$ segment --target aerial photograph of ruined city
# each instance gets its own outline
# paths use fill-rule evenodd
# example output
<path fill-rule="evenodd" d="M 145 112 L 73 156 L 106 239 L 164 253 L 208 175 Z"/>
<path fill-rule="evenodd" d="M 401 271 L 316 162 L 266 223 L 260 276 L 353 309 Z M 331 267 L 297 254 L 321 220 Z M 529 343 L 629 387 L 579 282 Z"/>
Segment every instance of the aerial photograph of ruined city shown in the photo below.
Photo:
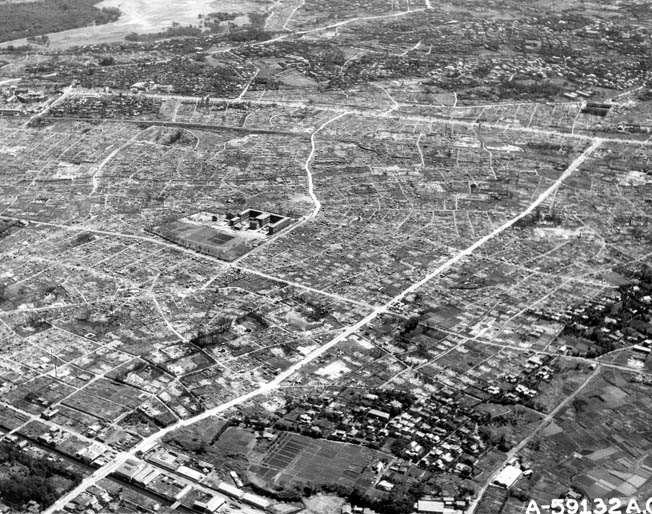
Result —
<path fill-rule="evenodd" d="M 652 1 L 644 0 L 0 0 L 0 514 L 204 513 L 235 514 L 652 514 Z"/>

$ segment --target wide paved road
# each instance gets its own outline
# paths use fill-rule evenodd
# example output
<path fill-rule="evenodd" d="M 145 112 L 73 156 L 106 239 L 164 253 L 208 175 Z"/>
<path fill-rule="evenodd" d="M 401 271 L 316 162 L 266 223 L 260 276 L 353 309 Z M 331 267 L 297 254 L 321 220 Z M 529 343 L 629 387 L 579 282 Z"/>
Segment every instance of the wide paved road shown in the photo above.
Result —
<path fill-rule="evenodd" d="M 390 308 L 404 298 L 470 255 L 486 243 L 503 233 L 520 220 L 531 213 L 558 189 L 563 182 L 567 178 L 602 144 L 603 140 L 595 139 L 591 145 L 573 161 L 552 185 L 542 193 L 522 212 L 446 261 L 419 281 L 410 286 L 357 322 L 347 328 L 327 343 L 307 355 L 271 381 L 250 392 L 190 418 L 178 421 L 143 440 L 129 451 L 118 454 L 115 459 L 97 470 L 79 485 L 52 505 L 44 514 L 50 514 L 61 509 L 71 500 L 87 488 L 110 474 L 131 456 L 153 445 L 167 434 L 181 427 L 190 425 L 207 418 L 217 415 L 260 396 L 273 392 L 286 380 L 339 343 L 379 316 L 388 312 Z"/>

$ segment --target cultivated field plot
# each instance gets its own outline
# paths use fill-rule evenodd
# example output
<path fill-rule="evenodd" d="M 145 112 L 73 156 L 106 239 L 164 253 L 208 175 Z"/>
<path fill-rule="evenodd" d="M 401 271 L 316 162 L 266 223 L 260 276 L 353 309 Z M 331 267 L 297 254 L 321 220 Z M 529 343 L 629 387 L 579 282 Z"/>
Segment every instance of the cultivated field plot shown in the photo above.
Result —
<path fill-rule="evenodd" d="M 569 484 L 577 490 L 581 490 L 590 498 L 608 498 L 613 497 L 648 498 L 652 490 L 652 443 L 649 438 L 647 427 L 650 422 L 650 410 L 652 406 L 646 386 L 633 382 L 635 375 L 611 369 L 592 379 L 588 386 L 536 437 L 535 443 L 529 446 L 524 456 L 537 464 L 537 471 L 531 480 L 519 482 L 519 488 L 538 501 L 550 498 L 562 487 L 568 488 Z"/>
<path fill-rule="evenodd" d="M 136 389 L 126 385 L 117 384 L 101 379 L 76 393 L 62 403 L 83 412 L 103 419 L 112 421 L 133 409 L 138 405 L 143 402 L 146 396 L 145 393 L 141 393 Z"/>
<path fill-rule="evenodd" d="M 25 383 L 9 392 L 5 397 L 5 401 L 25 411 L 33 413 L 37 413 L 42 411 L 50 405 L 74 393 L 75 389 L 59 382 L 52 377 L 46 376 L 42 377 L 38 377 L 31 381 Z"/>
<path fill-rule="evenodd" d="M 265 454 L 260 466 L 253 467 L 249 470 L 270 485 L 275 484 L 286 486 L 295 483 L 332 484 L 350 485 L 350 486 L 367 484 L 375 476 L 371 466 L 380 460 L 388 458 L 385 454 L 363 447 L 323 440 L 318 440 L 292 433 L 280 433 L 277 439 Z"/>
<path fill-rule="evenodd" d="M 12 430 L 18 427 L 29 420 L 29 417 L 14 410 L 4 406 L 0 406 L 0 427 L 7 430 Z"/>

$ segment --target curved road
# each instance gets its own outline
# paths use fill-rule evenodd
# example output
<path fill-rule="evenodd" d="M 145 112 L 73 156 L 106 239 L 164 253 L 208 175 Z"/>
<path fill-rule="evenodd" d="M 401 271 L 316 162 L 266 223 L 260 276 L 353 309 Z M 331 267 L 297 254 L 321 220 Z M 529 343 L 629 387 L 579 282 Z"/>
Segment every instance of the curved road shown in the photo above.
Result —
<path fill-rule="evenodd" d="M 151 447 L 169 433 L 181 427 L 190 425 L 202 420 L 222 413 L 257 397 L 273 392 L 286 380 L 378 316 L 387 313 L 392 306 L 401 301 L 407 296 L 464 259 L 486 243 L 510 228 L 517 222 L 532 212 L 548 198 L 602 143 L 603 139 L 595 139 L 587 149 L 571 163 L 561 176 L 522 212 L 446 261 L 423 278 L 398 294 L 383 305 L 376 308 L 369 314 L 343 331 L 327 343 L 310 353 L 280 374 L 273 380 L 252 391 L 188 419 L 178 421 L 143 440 L 129 451 L 120 453 L 113 460 L 97 470 L 46 510 L 43 514 L 51 514 L 61 509 L 75 497 L 87 488 L 112 473 L 129 458 Z M 313 149 L 306 163 L 306 169 L 309 173 L 308 164 L 314 154 L 314 136 L 318 131 L 337 118 L 333 118 L 325 123 L 312 134 Z M 315 216 L 321 205 L 315 196 Z M 563 402 L 552 412 L 554 413 L 567 402 Z"/>

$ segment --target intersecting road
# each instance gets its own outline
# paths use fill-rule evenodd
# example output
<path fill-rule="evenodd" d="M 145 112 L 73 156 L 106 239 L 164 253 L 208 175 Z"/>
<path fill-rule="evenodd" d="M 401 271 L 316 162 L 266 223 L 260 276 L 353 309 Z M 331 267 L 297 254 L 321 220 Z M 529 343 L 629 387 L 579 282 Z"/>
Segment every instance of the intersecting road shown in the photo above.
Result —
<path fill-rule="evenodd" d="M 119 453 L 113 460 L 98 469 L 46 510 L 44 514 L 50 514 L 62 508 L 71 500 L 87 488 L 112 473 L 129 458 L 150 447 L 169 433 L 181 427 L 187 426 L 207 418 L 218 415 L 232 408 L 274 391 L 286 380 L 342 341 L 379 316 L 388 312 L 391 307 L 403 300 L 406 296 L 415 291 L 473 253 L 487 242 L 497 237 L 510 228 L 517 222 L 531 213 L 556 191 L 567 177 L 569 177 L 604 141 L 596 138 L 591 145 L 577 157 L 550 187 L 543 192 L 520 213 L 468 247 L 457 253 L 421 279 L 402 291 L 383 305 L 378 307 L 325 344 L 316 349 L 278 375 L 271 381 L 262 385 L 258 388 L 197 415 L 177 422 L 148 437 L 128 451 Z M 306 170 L 310 171 L 308 164 L 314 152 L 314 138 L 311 138 L 313 149 L 306 165 Z M 315 205 L 317 210 L 321 203 L 315 198 Z"/>

